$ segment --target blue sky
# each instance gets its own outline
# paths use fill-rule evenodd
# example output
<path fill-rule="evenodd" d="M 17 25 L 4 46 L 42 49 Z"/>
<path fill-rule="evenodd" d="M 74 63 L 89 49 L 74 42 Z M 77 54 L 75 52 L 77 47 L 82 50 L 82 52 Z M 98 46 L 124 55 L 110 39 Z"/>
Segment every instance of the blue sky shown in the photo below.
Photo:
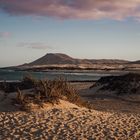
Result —
<path fill-rule="evenodd" d="M 78 58 L 106 59 L 117 59 L 136 60 L 140 60 L 140 21 L 130 16 L 120 19 L 116 19 L 105 17 L 97 19 L 84 17 L 80 18 L 74 16 L 69 18 L 66 17 L 62 19 L 59 15 L 56 17 L 45 15 L 42 16 L 26 14 L 11 14 L 8 12 L 0 9 L 0 67 L 15 65 L 17 65 L 30 62 L 48 53 L 65 53 L 73 57 Z"/>

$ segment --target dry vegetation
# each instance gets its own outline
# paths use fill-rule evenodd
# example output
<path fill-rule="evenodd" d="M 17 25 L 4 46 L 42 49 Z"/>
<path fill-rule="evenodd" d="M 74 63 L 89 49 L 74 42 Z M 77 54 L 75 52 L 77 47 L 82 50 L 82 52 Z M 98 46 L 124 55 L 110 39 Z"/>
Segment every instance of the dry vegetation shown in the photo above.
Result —
<path fill-rule="evenodd" d="M 59 104 L 60 99 L 68 101 L 77 105 L 83 107 L 91 108 L 91 106 L 89 102 L 82 100 L 78 94 L 78 93 L 68 82 L 61 78 L 57 79 L 50 81 L 52 80 L 38 80 L 31 77 L 26 77 L 22 80 L 25 82 L 26 81 L 27 83 L 31 83 L 35 86 L 33 86 L 33 90 L 31 94 L 24 94 L 18 87 L 17 90 L 17 96 L 15 100 L 14 99 L 14 103 L 20 104 L 22 108 L 22 109 L 27 110 L 29 109 L 29 104 L 31 104 L 31 103 L 39 105 L 41 107 L 43 107 L 43 104 L 46 103 Z"/>
<path fill-rule="evenodd" d="M 46 80 L 37 80 L 31 77 L 25 77 L 22 82 L 30 86 L 32 83 L 32 89 L 23 91 L 20 87 L 17 86 L 17 93 L 16 100 L 13 101 L 20 106 L 25 110 L 30 112 L 15 111 L 11 111 L 12 105 L 8 106 L 9 101 L 15 97 L 15 93 L 9 93 L 7 98 L 1 102 L 0 107 L 8 110 L 0 112 L 0 140 L 15 139 L 39 139 L 43 140 L 50 139 L 66 139 L 71 140 L 75 139 L 79 139 L 116 140 L 140 140 L 140 114 L 139 108 L 140 108 L 138 103 L 133 104 L 130 102 L 123 103 L 120 98 L 114 99 L 108 98 L 107 100 L 101 99 L 97 99 L 93 100 L 94 110 L 78 107 L 74 105 L 90 107 L 88 103 L 82 100 L 79 96 L 77 92 L 69 83 L 62 79 L 57 79 L 52 81 Z M 38 105 L 40 109 L 33 112 L 29 110 L 29 104 L 33 104 Z M 88 94 L 90 86 L 86 86 L 86 90 L 85 94 Z M 91 89 L 92 96 L 93 96 L 94 90 Z M 64 104 L 60 105 L 62 100 Z M 75 103 L 70 105 L 69 102 Z M 110 95 L 106 94 L 106 98 Z M 132 80 L 129 76 L 130 82 Z M 137 76 L 134 77 L 135 81 Z M 3 96 L 2 92 L 0 95 Z M 108 81 L 108 77 L 106 80 Z M 11 95 L 14 94 L 14 96 Z"/>

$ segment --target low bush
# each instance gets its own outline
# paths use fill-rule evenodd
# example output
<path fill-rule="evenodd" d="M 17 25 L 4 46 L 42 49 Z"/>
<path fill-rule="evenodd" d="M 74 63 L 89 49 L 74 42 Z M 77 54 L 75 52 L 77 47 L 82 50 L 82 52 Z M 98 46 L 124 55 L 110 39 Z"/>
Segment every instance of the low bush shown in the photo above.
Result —
<path fill-rule="evenodd" d="M 68 82 L 61 78 L 53 80 L 36 80 L 29 77 L 28 78 L 24 78 L 24 81 L 28 81 L 28 83 L 30 83 L 34 84 L 33 89 L 33 94 L 26 94 L 22 93 L 18 88 L 17 91 L 17 95 L 16 102 L 22 105 L 23 109 L 29 103 L 34 103 L 40 105 L 41 108 L 42 106 L 42 104 L 45 103 L 59 104 L 59 101 L 60 99 L 68 101 L 77 105 L 83 107 L 91 108 L 91 106 L 88 102 L 81 99 L 78 93 Z"/>

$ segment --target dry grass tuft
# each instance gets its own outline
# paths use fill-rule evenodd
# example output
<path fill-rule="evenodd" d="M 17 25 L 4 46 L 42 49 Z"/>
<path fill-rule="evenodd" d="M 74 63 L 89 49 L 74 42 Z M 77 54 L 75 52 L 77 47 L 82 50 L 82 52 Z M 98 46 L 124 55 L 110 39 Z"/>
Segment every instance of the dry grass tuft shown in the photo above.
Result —
<path fill-rule="evenodd" d="M 77 105 L 83 107 L 91 108 L 91 106 L 88 102 L 81 99 L 78 93 L 68 82 L 61 78 L 57 79 L 50 81 L 52 80 L 37 80 L 31 77 L 26 77 L 25 76 L 24 81 L 28 81 L 26 82 L 34 84 L 33 94 L 23 94 L 18 88 L 17 91 L 17 95 L 16 102 L 20 104 L 24 109 L 29 105 L 27 104 L 33 103 L 38 105 L 41 107 L 42 107 L 44 102 L 45 103 L 59 104 L 60 99 L 68 101 Z"/>

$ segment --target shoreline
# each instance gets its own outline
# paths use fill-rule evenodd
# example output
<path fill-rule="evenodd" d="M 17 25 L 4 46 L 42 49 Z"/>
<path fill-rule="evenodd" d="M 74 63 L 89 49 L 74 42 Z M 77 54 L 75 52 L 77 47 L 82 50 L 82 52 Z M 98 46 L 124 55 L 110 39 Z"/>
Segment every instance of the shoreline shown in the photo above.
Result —
<path fill-rule="evenodd" d="M 67 80 L 65 81 L 72 82 L 95 82 L 101 78 L 101 77 L 108 76 L 113 76 L 111 75 L 117 76 L 129 73 L 130 72 L 124 71 L 126 72 L 122 71 L 101 71 L 85 70 L 75 70 L 77 71 L 69 70 L 57 70 L 41 71 L 36 72 L 34 71 L 19 71 L 21 70 L 15 71 L 7 70 L 5 74 L 4 72 L 5 77 L 7 74 L 7 79 L 2 76 L 0 76 L 0 83 L 6 82 L 7 83 L 20 83 L 22 81 L 23 77 L 27 76 L 29 76 L 27 75 L 32 76 L 38 79 L 46 79 L 42 77 L 46 77 L 47 80 L 47 76 L 52 80 L 56 78 L 56 79 L 60 77 L 62 77 Z M 14 78 L 14 76 L 12 80 L 11 76 L 14 75 L 16 76 L 16 71 L 18 75 L 17 77 L 19 78 Z M 10 74 L 10 78 L 8 78 L 9 76 Z M 82 79 L 80 78 L 78 77 L 82 77 Z M 73 76 L 73 78 L 70 77 Z M 90 80 L 87 79 L 89 78 Z M 68 76 L 68 80 L 67 78 Z M 46 74 L 48 75 L 45 75 Z M 78 80 L 79 79 L 81 80 Z"/>

